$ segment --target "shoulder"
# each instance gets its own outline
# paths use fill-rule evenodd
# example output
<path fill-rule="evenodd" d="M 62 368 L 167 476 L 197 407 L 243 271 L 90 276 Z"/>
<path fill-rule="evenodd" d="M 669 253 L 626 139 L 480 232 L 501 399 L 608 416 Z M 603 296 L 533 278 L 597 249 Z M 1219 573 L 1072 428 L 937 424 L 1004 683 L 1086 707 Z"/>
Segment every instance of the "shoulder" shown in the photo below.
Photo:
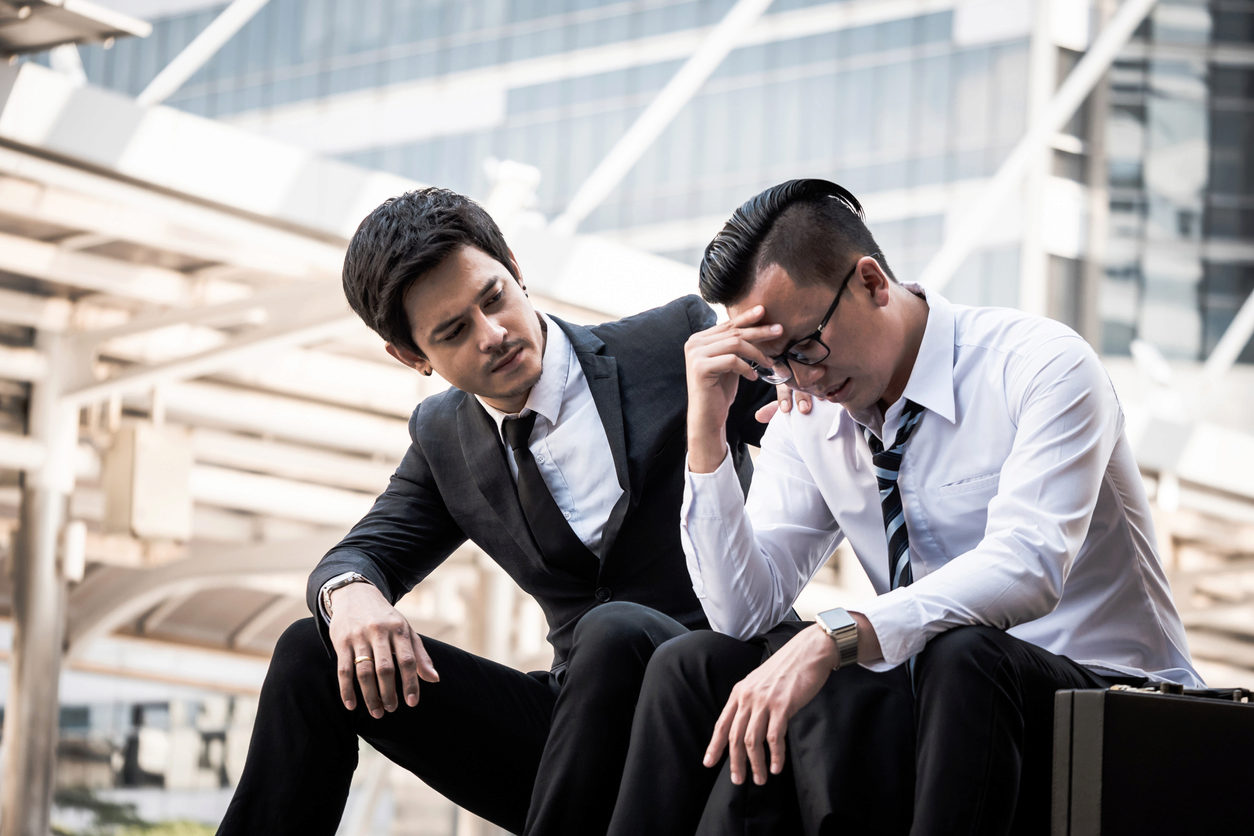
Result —
<path fill-rule="evenodd" d="M 1031 365 L 1046 362 L 1059 355 L 1096 358 L 1096 353 L 1080 335 L 1067 325 L 1049 318 L 1028 314 L 1012 309 L 988 307 L 969 307 L 955 305 L 955 350 L 974 350 L 986 352 L 1002 357 L 1008 365 Z"/>
<path fill-rule="evenodd" d="M 444 391 L 427 397 L 416 405 L 409 419 L 409 430 L 411 438 L 416 442 L 425 437 L 437 436 L 449 431 L 456 426 L 458 411 L 469 395 L 462 390 L 452 387 Z"/>
<path fill-rule="evenodd" d="M 955 305 L 955 362 L 985 365 L 987 374 L 1005 387 L 1007 397 L 1014 402 L 1059 385 L 1113 395 L 1113 388 L 1097 353 L 1082 336 L 1065 324 L 1048 318 L 1003 308 L 965 308 Z"/>
<path fill-rule="evenodd" d="M 715 323 L 714 311 L 696 295 L 688 295 L 658 307 L 614 321 L 595 326 L 589 330 L 608 343 L 623 339 L 631 339 L 642 335 L 686 337 L 692 333 L 709 327 Z"/>

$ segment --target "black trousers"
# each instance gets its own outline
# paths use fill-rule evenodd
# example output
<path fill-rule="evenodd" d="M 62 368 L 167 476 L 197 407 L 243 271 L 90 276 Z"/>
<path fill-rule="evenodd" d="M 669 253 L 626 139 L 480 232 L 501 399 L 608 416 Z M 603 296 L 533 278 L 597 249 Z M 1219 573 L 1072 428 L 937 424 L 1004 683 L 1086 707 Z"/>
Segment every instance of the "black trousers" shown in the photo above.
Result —
<path fill-rule="evenodd" d="M 1057 689 L 1102 687 L 1135 679 L 1103 677 L 1071 661 L 990 627 L 959 627 L 934 638 L 916 660 L 913 683 L 905 665 L 878 675 L 858 666 L 834 672 L 817 697 L 791 720 L 787 734 L 788 771 L 768 779 L 766 788 L 732 788 L 726 770 L 705 769 L 700 761 L 714 724 L 734 685 L 805 624 L 789 623 L 747 643 L 714 633 L 693 633 L 668 643 L 653 656 L 637 706 L 630 751 L 610 831 L 613 836 L 683 834 L 859 833 L 952 836 L 956 834 L 1048 834 L 1054 696 Z M 797 804 L 795 824 L 770 813 Z"/>
<path fill-rule="evenodd" d="M 604 831 L 615 802 L 629 738 L 633 710 L 648 661 L 658 645 L 688 630 L 673 619 L 638 604 L 613 602 L 594 608 L 578 623 L 564 674 L 522 673 L 429 638 L 422 639 L 442 680 L 421 685 L 419 704 L 372 719 L 360 699 L 352 713 L 340 703 L 334 660 L 328 656 L 311 618 L 294 623 L 278 641 L 262 690 L 245 768 L 218 834 L 333 836 L 342 814 L 357 759 L 359 736 L 452 801 L 511 832 L 535 834 L 593 834 Z"/>
<path fill-rule="evenodd" d="M 744 642 L 713 632 L 697 632 L 679 637 L 660 648 L 650 664 L 637 707 L 623 782 L 609 832 L 615 836 L 670 836 L 750 834 L 871 834 L 907 832 L 910 822 L 914 771 L 904 767 L 914 755 L 914 726 L 909 677 L 903 668 L 879 674 L 855 666 L 835 672 L 815 699 L 792 718 L 786 737 L 787 769 L 779 776 L 770 776 L 763 788 L 748 781 L 738 788 L 731 784 L 725 756 L 720 766 L 707 769 L 700 763 L 715 723 L 735 684 L 807 624 L 791 621 L 754 640 Z"/>
<path fill-rule="evenodd" d="M 968 834 L 1049 834 L 1050 816 L 1054 699 L 1056 690 L 1068 688 L 1104 688 L 1116 683 L 1140 684 L 1145 680 L 1125 677 L 1104 677 L 1064 657 L 987 626 L 953 628 L 931 640 L 917 659 L 915 671 L 918 748 L 916 756 L 916 818 L 910 832 L 914 836 Z"/>

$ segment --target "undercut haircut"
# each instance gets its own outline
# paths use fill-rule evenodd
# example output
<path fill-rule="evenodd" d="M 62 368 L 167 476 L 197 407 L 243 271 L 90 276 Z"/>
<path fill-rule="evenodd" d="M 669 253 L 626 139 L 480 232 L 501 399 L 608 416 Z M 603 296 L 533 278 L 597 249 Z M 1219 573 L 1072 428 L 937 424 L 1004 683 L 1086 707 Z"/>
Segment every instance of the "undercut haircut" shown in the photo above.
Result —
<path fill-rule="evenodd" d="M 447 189 L 427 187 L 386 200 L 362 221 L 347 247 L 341 280 L 349 305 L 366 324 L 387 342 L 423 356 L 412 335 L 412 330 L 403 300 L 411 285 L 462 247 L 476 247 L 503 265 L 514 279 L 521 282 L 503 235 L 489 214 L 471 199 Z"/>
<path fill-rule="evenodd" d="M 699 270 L 699 292 L 707 302 L 728 305 L 743 299 L 761 271 L 773 265 L 783 268 L 797 285 L 834 285 L 852 265 L 854 258 L 872 254 L 890 279 L 896 280 L 865 222 L 861 205 L 853 194 L 834 182 L 818 179 L 794 179 L 772 187 L 747 200 L 732 216 L 707 247 Z"/>

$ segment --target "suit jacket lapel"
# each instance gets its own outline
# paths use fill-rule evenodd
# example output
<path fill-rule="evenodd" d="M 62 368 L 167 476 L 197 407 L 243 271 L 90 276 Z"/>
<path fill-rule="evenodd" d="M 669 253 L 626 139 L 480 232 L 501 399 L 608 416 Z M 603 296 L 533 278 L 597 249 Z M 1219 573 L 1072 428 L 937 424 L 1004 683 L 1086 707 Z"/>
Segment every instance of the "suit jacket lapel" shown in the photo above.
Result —
<path fill-rule="evenodd" d="M 608 518 L 602 537 L 599 557 L 603 560 L 616 539 L 628 509 L 632 503 L 632 491 L 631 464 L 628 455 L 624 424 L 619 376 L 615 358 L 604 353 L 606 345 L 588 329 L 570 325 L 554 318 L 570 338 L 586 378 L 609 442 L 619 483 L 624 492 Z"/>
<path fill-rule="evenodd" d="M 474 397 L 463 393 L 463 400 L 457 408 L 459 439 L 468 468 L 487 504 L 499 518 L 502 525 L 531 559 L 538 561 L 542 559 L 533 541 L 514 486 L 514 481 L 509 471 L 494 422 Z"/>

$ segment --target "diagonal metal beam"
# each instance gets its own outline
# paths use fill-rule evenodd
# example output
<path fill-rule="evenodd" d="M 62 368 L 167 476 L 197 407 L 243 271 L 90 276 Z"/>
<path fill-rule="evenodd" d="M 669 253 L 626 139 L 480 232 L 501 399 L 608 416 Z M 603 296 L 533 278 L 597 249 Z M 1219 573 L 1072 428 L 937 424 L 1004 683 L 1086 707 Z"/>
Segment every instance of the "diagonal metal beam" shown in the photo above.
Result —
<path fill-rule="evenodd" d="M 716 25 L 702 44 L 664 87 L 582 184 L 571 199 L 566 209 L 552 224 L 554 230 L 571 235 L 587 216 L 599 206 L 710 76 L 730 51 L 738 45 L 745 30 L 761 17 L 773 0 L 739 0 L 720 22 Z"/>
<path fill-rule="evenodd" d="M 1208 381 L 1217 382 L 1230 370 L 1254 334 L 1254 291 L 1246 299 L 1205 362 L 1203 372 Z"/>
<path fill-rule="evenodd" d="M 946 239 L 941 248 L 917 279 L 924 287 L 942 290 L 982 238 L 1024 175 L 1034 154 L 1039 153 L 1066 124 L 1113 63 L 1136 29 L 1156 4 L 1157 0 L 1124 0 L 1121 6 L 1051 99 L 1040 119 L 1034 120 L 980 195 L 962 215 L 957 228 Z"/>
<path fill-rule="evenodd" d="M 164 101 L 175 92 L 196 72 L 259 11 L 269 0 L 235 0 L 216 18 L 177 56 L 161 71 L 137 97 L 139 103 L 145 105 L 155 105 Z"/>

